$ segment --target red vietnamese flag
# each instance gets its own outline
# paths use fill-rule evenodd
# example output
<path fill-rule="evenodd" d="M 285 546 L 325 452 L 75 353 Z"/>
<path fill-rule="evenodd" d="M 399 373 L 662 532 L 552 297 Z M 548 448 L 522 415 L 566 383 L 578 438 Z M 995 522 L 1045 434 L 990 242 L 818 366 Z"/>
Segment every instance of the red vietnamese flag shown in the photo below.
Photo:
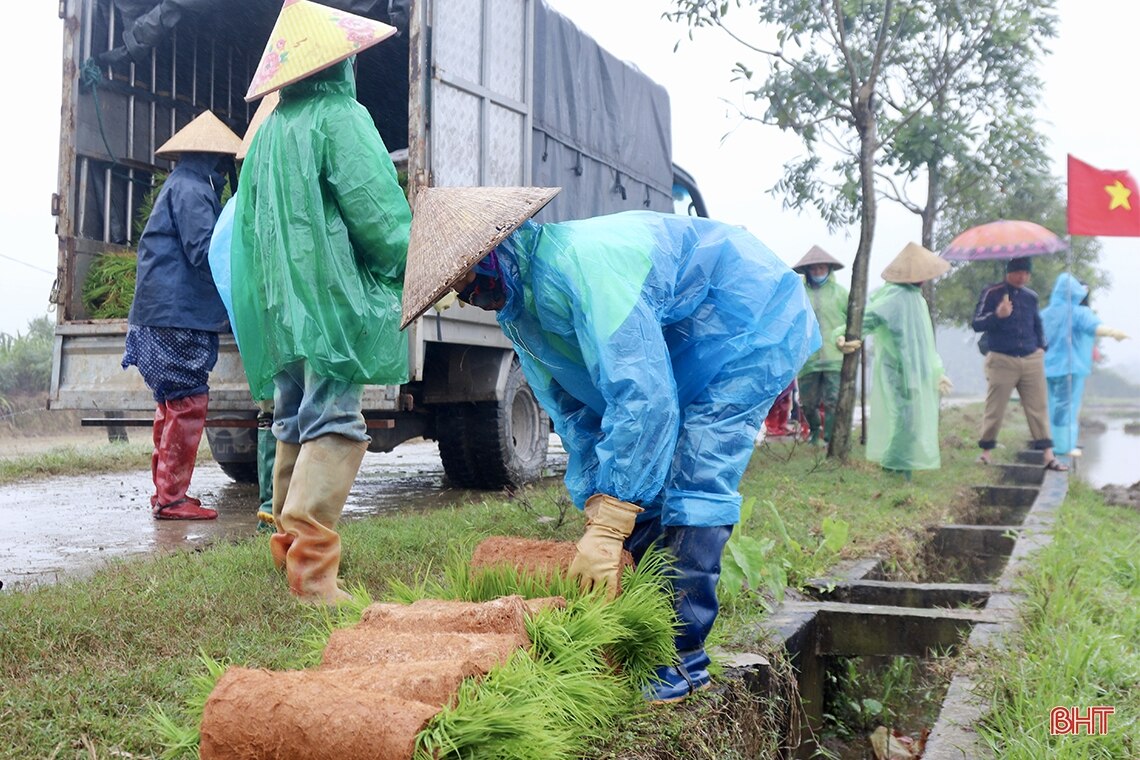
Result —
<path fill-rule="evenodd" d="M 1099 170 L 1069 155 L 1068 160 L 1068 198 L 1067 219 L 1069 235 L 1112 236 L 1140 236 L 1140 194 L 1137 183 L 1127 171 Z"/>

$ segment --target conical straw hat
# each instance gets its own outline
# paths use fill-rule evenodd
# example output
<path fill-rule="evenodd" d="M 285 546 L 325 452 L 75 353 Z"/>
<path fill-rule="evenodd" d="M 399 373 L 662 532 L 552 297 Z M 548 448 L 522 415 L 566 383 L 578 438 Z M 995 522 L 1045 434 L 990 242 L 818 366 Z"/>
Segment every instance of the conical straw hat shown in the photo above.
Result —
<path fill-rule="evenodd" d="M 817 245 L 813 245 L 800 261 L 791 268 L 799 274 L 806 274 L 807 267 L 817 264 L 823 264 L 830 265 L 833 271 L 844 268 L 843 264 Z"/>
<path fill-rule="evenodd" d="M 950 268 L 950 263 L 941 258 L 923 246 L 910 242 L 882 272 L 882 278 L 888 282 L 899 283 L 917 283 L 933 279 L 947 272 Z"/>
<path fill-rule="evenodd" d="M 415 197 L 404 285 L 401 330 L 417 318 L 441 297 L 458 278 L 478 262 L 521 225 L 541 210 L 562 189 L 538 187 L 437 187 L 422 189 Z"/>
<path fill-rule="evenodd" d="M 227 154 L 234 155 L 241 146 L 241 139 L 218 118 L 208 109 L 175 134 L 155 152 L 156 157 L 171 158 L 185 152 L 197 152 Z"/>
<path fill-rule="evenodd" d="M 248 152 L 257 131 L 265 120 L 276 107 L 280 99 L 280 92 L 274 91 L 264 97 L 256 110 L 242 139 L 240 148 L 234 158 L 240 160 L 244 159 Z"/>
<path fill-rule="evenodd" d="M 348 58 L 396 33 L 395 27 L 345 11 L 333 8 L 308 0 L 285 0 L 245 98 L 249 102 Z"/>

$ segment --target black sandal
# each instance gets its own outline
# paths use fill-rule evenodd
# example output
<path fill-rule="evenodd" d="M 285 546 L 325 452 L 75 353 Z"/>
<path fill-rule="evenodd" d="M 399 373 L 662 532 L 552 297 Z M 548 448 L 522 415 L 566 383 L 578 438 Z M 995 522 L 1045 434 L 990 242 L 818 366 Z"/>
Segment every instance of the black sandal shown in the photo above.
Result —
<path fill-rule="evenodd" d="M 1069 466 L 1061 463 L 1058 459 L 1054 458 L 1044 465 L 1044 470 L 1051 471 L 1066 472 L 1070 470 Z"/>

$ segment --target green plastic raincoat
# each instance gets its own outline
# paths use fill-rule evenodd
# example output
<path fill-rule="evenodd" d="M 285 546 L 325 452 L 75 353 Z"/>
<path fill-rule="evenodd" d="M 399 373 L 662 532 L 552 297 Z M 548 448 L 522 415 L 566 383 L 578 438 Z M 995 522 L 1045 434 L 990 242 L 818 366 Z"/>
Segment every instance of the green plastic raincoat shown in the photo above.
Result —
<path fill-rule="evenodd" d="M 869 460 L 878 462 L 886 469 L 904 471 L 940 468 L 938 427 L 939 413 L 939 381 L 943 374 L 943 366 L 937 351 L 927 304 L 918 286 L 889 283 L 870 296 L 864 317 L 863 334 L 874 338 L 870 414 L 866 455 Z"/>
<path fill-rule="evenodd" d="M 411 214 L 388 153 L 367 111 L 357 102 L 350 62 L 346 61 L 282 89 L 280 103 L 258 131 L 244 163 L 236 203 L 231 266 L 235 328 L 248 381 L 255 398 L 272 397 L 272 378 L 286 365 L 304 358 L 317 374 L 355 384 L 393 384 L 407 379 L 407 338 L 399 329 L 403 281 Z"/>
<path fill-rule="evenodd" d="M 805 289 L 820 327 L 821 335 L 829 335 L 840 327 L 845 328 L 848 299 L 848 290 L 839 283 L 832 272 L 821 286 L 815 287 L 805 281 Z M 800 373 L 801 377 L 808 374 L 818 372 L 840 372 L 842 367 L 843 356 L 833 341 L 824 341 L 822 347 L 808 359 Z"/>

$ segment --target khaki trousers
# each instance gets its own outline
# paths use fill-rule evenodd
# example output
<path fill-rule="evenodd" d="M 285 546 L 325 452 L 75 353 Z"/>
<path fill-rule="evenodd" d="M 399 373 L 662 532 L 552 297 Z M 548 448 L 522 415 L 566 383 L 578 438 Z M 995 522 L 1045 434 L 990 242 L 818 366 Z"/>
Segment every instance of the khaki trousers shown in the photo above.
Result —
<path fill-rule="evenodd" d="M 985 356 L 984 367 L 988 387 L 979 445 L 983 449 L 994 449 L 1011 393 L 1016 387 L 1025 413 L 1034 448 L 1040 450 L 1050 448 L 1052 444 L 1048 415 L 1047 385 L 1044 373 L 1044 350 L 1040 349 L 1025 357 L 1016 357 L 992 351 Z"/>

